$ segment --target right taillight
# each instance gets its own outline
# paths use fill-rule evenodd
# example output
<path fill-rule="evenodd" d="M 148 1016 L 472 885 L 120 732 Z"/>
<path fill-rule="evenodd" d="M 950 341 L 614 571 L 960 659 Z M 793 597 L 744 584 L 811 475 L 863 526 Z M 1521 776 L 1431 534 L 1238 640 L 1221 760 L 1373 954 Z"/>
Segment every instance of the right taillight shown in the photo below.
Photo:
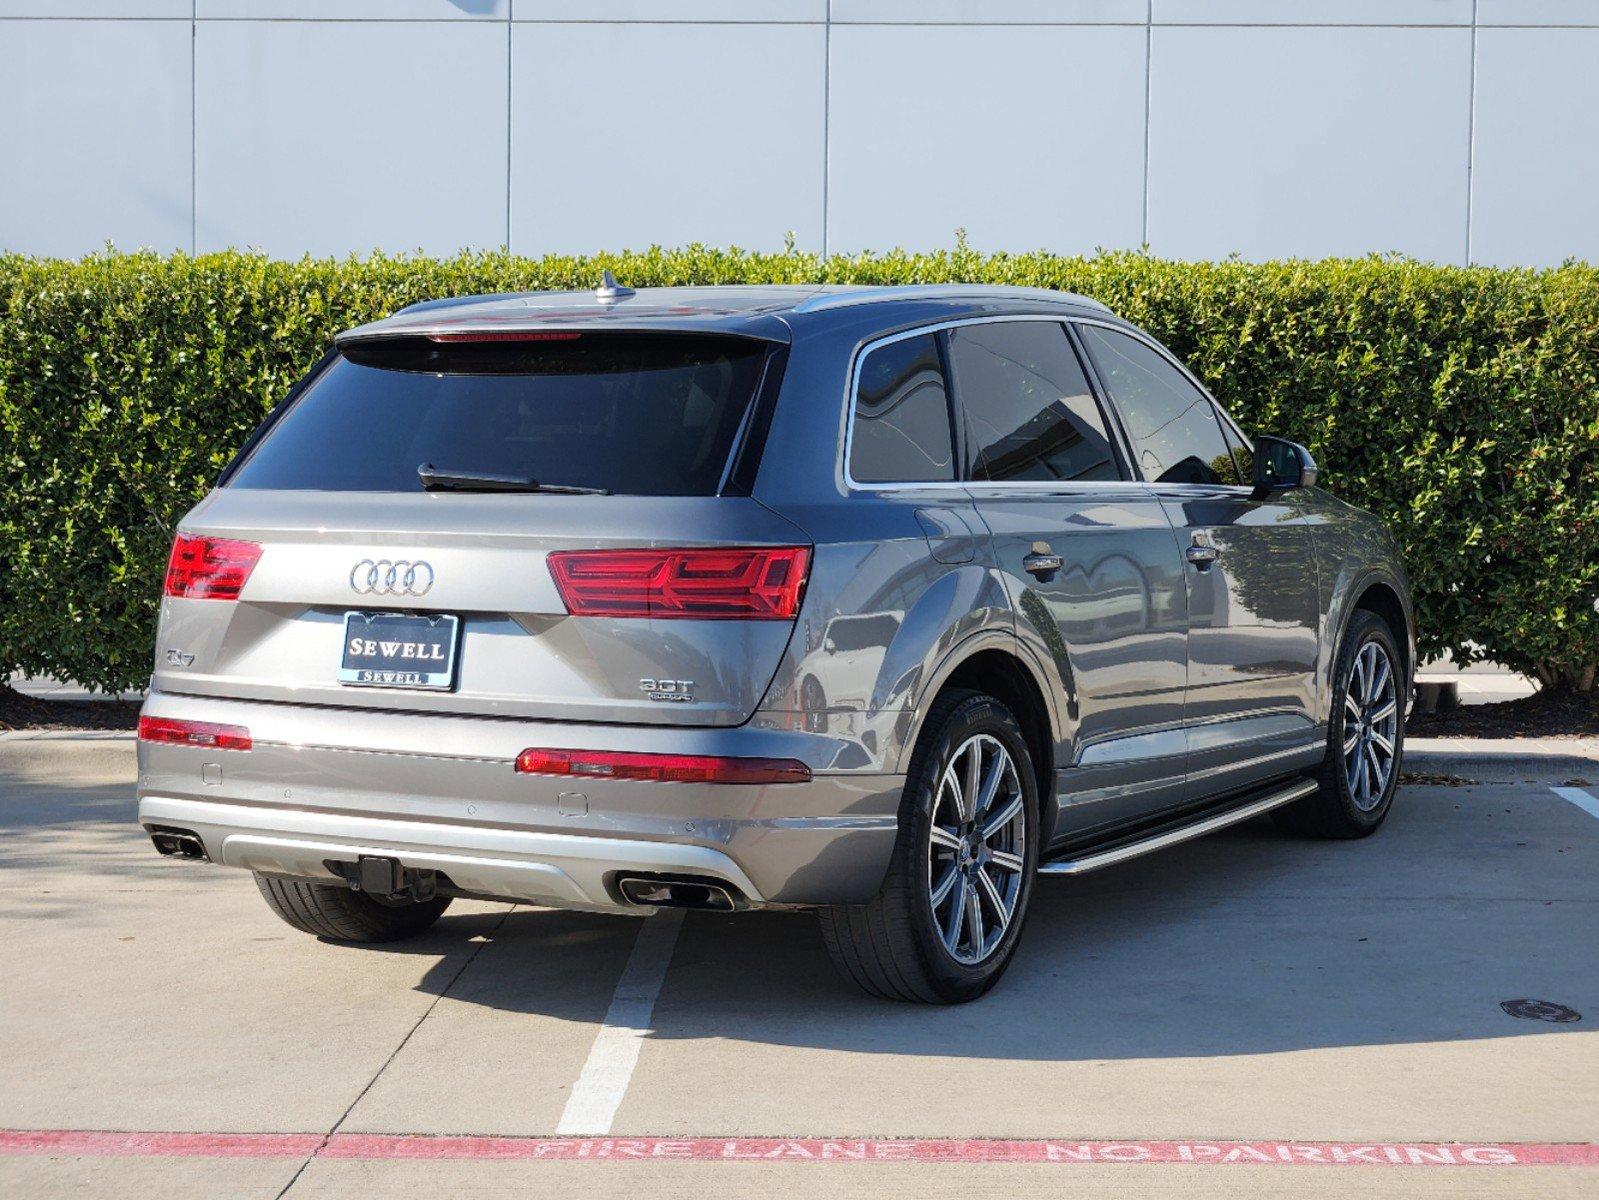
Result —
<path fill-rule="evenodd" d="M 586 617 L 793 620 L 798 611 L 811 555 L 807 547 L 754 547 L 744 548 L 588 550 L 551 552 L 549 567 L 569 615 Z"/>
<path fill-rule="evenodd" d="M 163 590 L 166 596 L 192 599 L 237 600 L 262 552 L 262 546 L 251 542 L 202 536 L 180 535 L 174 541 Z"/>

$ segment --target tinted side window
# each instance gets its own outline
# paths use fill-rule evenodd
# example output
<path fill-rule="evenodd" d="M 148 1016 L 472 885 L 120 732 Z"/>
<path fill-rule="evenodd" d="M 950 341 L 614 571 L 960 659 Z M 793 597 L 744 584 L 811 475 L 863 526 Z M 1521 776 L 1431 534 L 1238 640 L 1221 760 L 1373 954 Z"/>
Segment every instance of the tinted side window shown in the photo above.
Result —
<path fill-rule="evenodd" d="M 1080 327 L 1104 384 L 1124 419 L 1134 453 L 1147 480 L 1164 483 L 1237 484 L 1241 481 L 1209 399 L 1164 357 L 1134 337 L 1098 326 L 1084 325 Z"/>
<path fill-rule="evenodd" d="M 959 326 L 948 331 L 951 374 L 970 432 L 969 477 L 980 480 L 1116 480 L 1121 477 L 1101 413 L 1062 324 L 1027 321 Z"/>
<path fill-rule="evenodd" d="M 1225 440 L 1231 450 L 1243 483 L 1249 484 L 1253 482 L 1253 451 L 1242 440 L 1227 420 L 1223 419 L 1221 423 Z"/>
<path fill-rule="evenodd" d="M 914 482 L 945 482 L 955 480 L 953 445 L 946 385 L 933 334 L 927 334 L 892 342 L 869 351 L 862 361 L 854 409 L 849 472 L 854 481 L 865 483 Z"/>

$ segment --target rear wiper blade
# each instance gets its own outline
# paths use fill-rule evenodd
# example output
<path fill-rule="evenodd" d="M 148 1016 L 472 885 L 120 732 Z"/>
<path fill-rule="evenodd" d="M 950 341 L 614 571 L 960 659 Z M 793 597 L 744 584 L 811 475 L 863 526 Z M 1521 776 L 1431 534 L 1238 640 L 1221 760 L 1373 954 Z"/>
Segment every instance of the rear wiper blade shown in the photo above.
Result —
<path fill-rule="evenodd" d="M 610 495 L 609 489 L 569 485 L 545 484 L 528 477 L 479 472 L 471 472 L 438 468 L 429 462 L 418 466 L 418 476 L 424 489 L 430 491 L 503 492 L 542 493 L 582 495 Z"/>

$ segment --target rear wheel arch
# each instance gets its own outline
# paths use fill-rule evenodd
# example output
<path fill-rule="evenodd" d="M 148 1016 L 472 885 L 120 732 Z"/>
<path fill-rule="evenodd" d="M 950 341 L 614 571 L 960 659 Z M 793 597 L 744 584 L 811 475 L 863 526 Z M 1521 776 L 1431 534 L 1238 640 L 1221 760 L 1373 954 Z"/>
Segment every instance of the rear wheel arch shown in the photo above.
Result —
<path fill-rule="evenodd" d="M 1021 727 L 1033 765 L 1043 813 L 1042 826 L 1047 841 L 1055 817 L 1053 776 L 1060 733 L 1055 707 L 1050 700 L 1042 670 L 1028 660 L 1013 638 L 978 636 L 955 648 L 936 672 L 917 711 L 916 725 L 902 750 L 901 770 L 905 768 L 925 730 L 927 717 L 940 695 L 952 690 L 981 692 L 993 696 L 1008 707 Z"/>

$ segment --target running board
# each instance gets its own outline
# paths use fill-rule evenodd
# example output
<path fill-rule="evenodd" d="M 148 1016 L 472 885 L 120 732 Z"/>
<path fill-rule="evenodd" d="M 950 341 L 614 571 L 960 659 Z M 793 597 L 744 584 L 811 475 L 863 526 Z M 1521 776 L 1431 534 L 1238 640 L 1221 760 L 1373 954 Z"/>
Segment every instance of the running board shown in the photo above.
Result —
<path fill-rule="evenodd" d="M 1260 799 L 1194 823 L 1121 846 L 1076 858 L 1062 859 L 1041 863 L 1036 870 L 1041 875 L 1078 875 L 1107 867 L 1214 832 L 1257 816 L 1310 794 L 1317 789 L 1318 784 L 1311 780 L 1300 780 Z"/>

